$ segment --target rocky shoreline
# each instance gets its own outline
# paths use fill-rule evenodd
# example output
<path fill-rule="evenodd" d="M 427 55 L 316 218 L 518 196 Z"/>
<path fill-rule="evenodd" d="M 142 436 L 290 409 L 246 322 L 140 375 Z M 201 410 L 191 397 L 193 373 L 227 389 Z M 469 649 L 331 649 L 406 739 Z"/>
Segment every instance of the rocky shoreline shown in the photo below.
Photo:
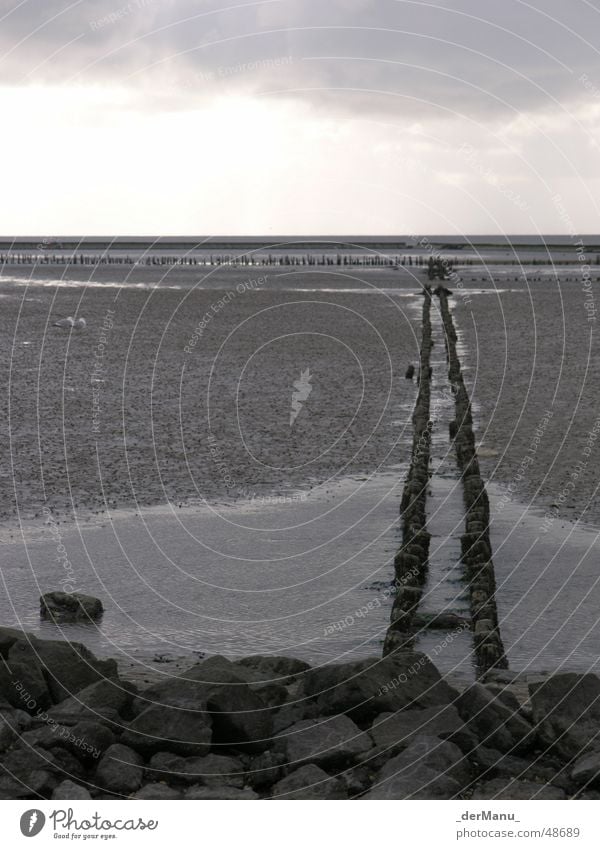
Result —
<path fill-rule="evenodd" d="M 0 627 L 0 798 L 5 799 L 510 799 L 600 799 L 600 678 L 573 673 L 528 677 L 497 669 L 461 691 L 444 679 L 426 655 L 410 650 L 395 651 L 382 658 L 311 668 L 305 662 L 289 657 L 252 656 L 234 662 L 218 655 L 191 664 L 185 671 L 167 664 L 153 682 L 141 685 L 123 677 L 115 660 L 99 660 L 81 644 L 47 640 L 13 629 Z"/>

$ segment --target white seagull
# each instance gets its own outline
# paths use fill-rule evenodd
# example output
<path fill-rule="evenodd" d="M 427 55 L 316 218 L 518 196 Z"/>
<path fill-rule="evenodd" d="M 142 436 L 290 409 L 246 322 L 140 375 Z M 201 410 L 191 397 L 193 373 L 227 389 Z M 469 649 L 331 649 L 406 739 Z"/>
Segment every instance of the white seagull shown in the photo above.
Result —
<path fill-rule="evenodd" d="M 86 326 L 86 322 L 84 318 L 75 319 L 71 316 L 67 317 L 59 320 L 54 323 L 54 326 L 65 328 L 71 328 L 84 329 Z"/>

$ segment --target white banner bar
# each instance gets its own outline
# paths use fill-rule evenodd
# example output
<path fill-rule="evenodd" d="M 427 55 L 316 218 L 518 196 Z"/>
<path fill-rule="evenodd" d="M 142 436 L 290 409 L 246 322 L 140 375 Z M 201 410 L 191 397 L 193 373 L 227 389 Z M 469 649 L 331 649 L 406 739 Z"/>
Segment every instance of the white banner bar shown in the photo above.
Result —
<path fill-rule="evenodd" d="M 2 849 L 27 845 L 42 847 L 68 841 L 80 844 L 127 846 L 228 849 L 240 844 L 246 849 L 306 849 L 307 845 L 320 849 L 329 845 L 351 849 L 365 849 L 376 845 L 429 846 L 499 847 L 570 846 L 585 849 L 598 846 L 597 822 L 599 809 L 597 802 L 451 801 L 428 802 L 422 801 L 351 801 L 327 802 L 311 801 L 246 802 L 208 801 L 64 802 L 0 801 L 0 830 Z"/>

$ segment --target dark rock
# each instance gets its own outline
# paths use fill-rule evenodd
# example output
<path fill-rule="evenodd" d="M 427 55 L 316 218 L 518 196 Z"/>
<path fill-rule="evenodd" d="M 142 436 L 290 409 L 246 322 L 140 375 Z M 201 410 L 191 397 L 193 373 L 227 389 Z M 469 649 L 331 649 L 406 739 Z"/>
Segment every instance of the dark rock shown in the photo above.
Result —
<path fill-rule="evenodd" d="M 537 757 L 532 761 L 509 755 L 481 746 L 471 752 L 471 759 L 478 768 L 481 777 L 488 781 L 494 778 L 512 779 L 540 783 L 551 783 L 564 790 L 569 788 L 569 781 L 564 771 L 556 764 L 551 764 L 547 760 Z"/>
<path fill-rule="evenodd" d="M 244 787 L 244 768 L 241 762 L 235 758 L 212 754 L 205 757 L 185 759 L 182 772 L 177 776 L 187 783 L 193 785 L 202 784 L 209 787 L 222 786 L 240 788 Z"/>
<path fill-rule="evenodd" d="M 503 702 L 513 713 L 522 715 L 521 712 L 521 705 L 515 694 L 505 687 L 499 684 L 485 684 L 486 688 L 491 692 L 493 696 Z"/>
<path fill-rule="evenodd" d="M 342 715 L 339 716 L 299 722 L 282 732 L 276 742 L 276 749 L 284 753 L 290 765 L 302 763 L 312 763 L 322 766 L 342 766 L 351 763 L 356 756 L 372 748 L 373 744 L 369 735 L 361 731 L 349 717 Z"/>
<path fill-rule="evenodd" d="M 233 747 L 245 746 L 255 751 L 263 751 L 268 747 L 272 733 L 272 722 L 271 711 L 242 677 L 245 673 L 225 658 L 213 657 L 187 670 L 184 677 L 171 678 L 142 692 L 136 701 L 136 705 L 154 703 L 156 710 L 164 710 L 163 706 L 168 705 L 203 713 L 207 722 L 212 724 L 213 733 L 212 744 Z M 165 745 L 155 747 L 164 749 Z"/>
<path fill-rule="evenodd" d="M 258 680 L 271 681 L 275 680 L 286 683 L 310 669 L 310 665 L 303 661 L 293 658 L 278 656 L 265 656 L 256 655 L 244 658 L 235 662 L 235 666 L 243 666 L 261 675 Z"/>
<path fill-rule="evenodd" d="M 374 775 L 384 767 L 394 755 L 403 750 L 402 746 L 395 749 L 383 745 L 381 746 L 375 746 L 371 749 L 356 757 L 356 763 L 357 767 L 366 767 Z"/>
<path fill-rule="evenodd" d="M 159 782 L 146 785 L 131 797 L 133 800 L 177 800 L 182 799 L 182 792 Z"/>
<path fill-rule="evenodd" d="M 59 775 L 64 776 L 70 779 L 82 779 L 85 774 L 85 768 L 75 755 L 60 746 L 52 748 L 51 753 L 58 771 Z"/>
<path fill-rule="evenodd" d="M 467 729 L 453 704 L 419 710 L 405 710 L 394 713 L 383 713 L 374 720 L 370 730 L 371 735 L 377 747 L 387 748 L 391 756 L 409 745 L 419 735 L 435 736 L 452 742 L 464 752 L 470 752 L 477 744 L 477 738 Z"/>
<path fill-rule="evenodd" d="M 382 799 L 450 799 L 458 796 L 470 779 L 470 769 L 461 752 L 454 744 L 434 737 L 420 736 L 415 738 L 408 748 L 389 761 L 378 774 L 372 788 L 364 798 L 373 800 Z"/>
<path fill-rule="evenodd" d="M 25 731 L 31 727 L 31 720 L 28 714 L 21 710 L 4 709 L 6 710 L 0 710 L 0 753 L 6 749 Z"/>
<path fill-rule="evenodd" d="M 21 662 L 29 665 L 41 667 L 47 682 L 53 702 L 57 703 L 79 692 L 98 680 L 117 677 L 117 666 L 115 660 L 99 660 L 84 646 L 78 643 L 45 640 L 37 642 L 32 646 L 23 641 L 17 641 L 10 647 L 8 660 L 11 667 L 13 662 Z"/>
<path fill-rule="evenodd" d="M 150 754 L 165 750 L 186 755 L 207 753 L 210 747 L 212 737 L 211 718 L 204 710 L 189 710 L 168 706 L 156 705 L 146 709 L 130 723 L 120 739 L 122 743 L 144 754 Z"/>
<path fill-rule="evenodd" d="M 418 766 L 409 774 L 405 773 L 398 775 L 380 773 L 372 787 L 363 797 L 368 800 L 391 800 L 412 799 L 425 800 L 452 799 L 457 797 L 461 792 L 461 786 L 458 782 L 446 775 L 440 775 L 433 770 L 422 766 Z"/>
<path fill-rule="evenodd" d="M 252 789 L 248 788 L 241 789 L 227 786 L 213 787 L 195 786 L 186 791 L 184 798 L 187 800 L 226 800 L 230 801 L 249 800 L 255 800 L 259 798 L 257 794 Z"/>
<path fill-rule="evenodd" d="M 417 629 L 425 629 L 449 631 L 461 627 L 470 627 L 470 620 L 465 617 L 453 612 L 441 612 L 437 614 L 416 614 L 413 619 L 412 626 Z"/>
<path fill-rule="evenodd" d="M 316 765 L 311 764 L 303 766 L 275 784 L 272 789 L 272 798 L 280 800 L 285 799 L 326 800 L 347 799 L 347 792 L 344 782 L 338 778 L 333 778 Z"/>
<path fill-rule="evenodd" d="M 248 784 L 253 788 L 258 789 L 273 785 L 283 777 L 283 767 L 286 762 L 285 756 L 272 751 L 261 753 L 253 759 L 248 769 L 247 778 Z"/>
<path fill-rule="evenodd" d="M 87 789 L 69 780 L 65 780 L 58 785 L 54 790 L 51 798 L 54 800 L 91 800 L 92 797 Z"/>
<path fill-rule="evenodd" d="M 31 747 L 13 749 L 4 755 L 0 764 L 0 794 L 8 798 L 32 798 L 38 795 L 48 796 L 59 782 L 57 775 L 58 770 L 53 756 L 50 752 Z"/>
<path fill-rule="evenodd" d="M 470 731 L 472 731 L 485 746 L 495 748 L 502 752 L 521 752 L 530 750 L 535 743 L 535 735 L 531 726 L 496 697 L 483 685 L 475 683 L 461 694 L 456 703 L 458 711 Z"/>
<path fill-rule="evenodd" d="M 245 767 L 239 759 L 223 755 L 209 754 L 205 757 L 185 758 L 164 752 L 159 752 L 153 756 L 146 770 L 146 775 L 156 781 L 183 784 L 202 784 L 209 786 L 222 785 L 241 788 L 244 784 Z"/>
<path fill-rule="evenodd" d="M 212 719 L 213 729 L 213 745 L 237 747 L 243 746 L 250 751 L 263 751 L 268 748 L 272 734 L 272 714 L 261 698 L 241 677 L 235 666 L 222 657 L 213 657 L 198 665 L 197 670 L 198 680 L 204 680 L 206 689 L 206 707 Z"/>
<path fill-rule="evenodd" d="M 172 754 L 164 751 L 160 751 L 153 755 L 146 769 L 146 776 L 155 782 L 181 782 L 186 766 L 186 759 L 181 756 Z"/>
<path fill-rule="evenodd" d="M 534 721 L 537 725 L 539 736 L 543 744 L 552 748 L 566 760 L 570 760 L 578 754 L 586 751 L 590 748 L 600 748 L 600 680 L 596 675 L 590 674 L 567 673 L 552 676 L 544 681 L 529 684 L 529 689 Z"/>
<path fill-rule="evenodd" d="M 0 765 L 0 769 L 12 774 L 19 778 L 25 778 L 30 772 L 41 769 L 49 771 L 55 771 L 55 761 L 53 755 L 49 752 L 34 747 L 26 746 L 21 746 L 5 754 Z"/>
<path fill-rule="evenodd" d="M 49 711 L 49 716 L 55 720 L 64 724 L 72 724 L 83 719 L 95 721 L 109 720 L 117 724 L 120 722 L 120 716 L 128 711 L 132 703 L 133 696 L 132 685 L 123 683 L 117 678 L 96 681 L 75 695 L 62 701 Z"/>
<path fill-rule="evenodd" d="M 37 638 L 33 634 L 17 629 L 2 627 L 0 627 L 0 655 L 7 660 L 9 651 L 13 644 L 19 640 L 33 643 L 37 642 Z"/>
<path fill-rule="evenodd" d="M 46 679 L 40 666 L 34 662 L 24 662 L 14 657 L 8 663 L 0 662 L 0 697 L 4 702 L 13 707 L 34 714 L 39 710 L 44 710 L 52 704 L 52 699 Z"/>
<path fill-rule="evenodd" d="M 96 761 L 111 746 L 115 743 L 115 736 L 109 728 L 97 722 L 84 720 L 69 728 L 70 734 L 69 738 L 64 741 L 62 745 L 84 763 L 90 763 Z"/>
<path fill-rule="evenodd" d="M 526 800 L 530 799 L 541 800 L 566 800 L 566 795 L 561 789 L 545 784 L 538 784 L 526 781 L 499 779 L 493 779 L 475 788 L 472 799 L 481 799 Z"/>
<path fill-rule="evenodd" d="M 346 713 L 358 722 L 367 722 L 382 712 L 392 712 L 409 707 L 426 707 L 450 703 L 458 695 L 441 677 L 438 671 L 426 655 L 416 652 L 404 651 L 388 655 L 382 659 L 371 659 L 345 664 L 328 666 L 311 670 L 305 674 L 304 685 L 306 694 L 315 698 L 323 715 Z"/>
<path fill-rule="evenodd" d="M 574 765 L 571 772 L 571 779 L 579 785 L 600 786 L 600 752 L 595 751 L 584 755 L 577 760 Z"/>
<path fill-rule="evenodd" d="M 83 622 L 95 621 L 101 618 L 104 611 L 102 603 L 98 598 L 78 593 L 67 593 L 59 591 L 45 593 L 40 598 L 40 618 L 60 623 L 65 622 Z"/>
<path fill-rule="evenodd" d="M 281 731 L 298 722 L 310 719 L 316 719 L 319 715 L 319 709 L 315 701 L 307 699 L 302 699 L 285 704 L 277 711 L 273 714 L 273 734 L 276 735 Z"/>
<path fill-rule="evenodd" d="M 24 781 L 0 773 L 0 800 L 9 800 L 38 799 L 41 797 L 47 797 L 53 790 L 56 783 L 50 773 L 42 770 L 33 771 Z"/>
<path fill-rule="evenodd" d="M 37 724 L 31 729 L 21 735 L 22 742 L 30 746 L 36 746 L 45 749 L 51 749 L 55 747 L 63 747 L 67 739 L 73 735 L 70 727 L 60 725 L 53 722 L 43 722 Z"/>
<path fill-rule="evenodd" d="M 368 766 L 356 766 L 344 772 L 341 778 L 343 779 L 346 786 L 347 793 L 350 798 L 356 798 L 362 796 L 370 787 L 374 778 L 372 771 Z"/>
<path fill-rule="evenodd" d="M 128 747 L 117 743 L 108 748 L 99 763 L 96 772 L 96 779 L 102 787 L 116 794 L 130 795 L 141 787 L 143 779 L 143 761 L 137 753 Z"/>

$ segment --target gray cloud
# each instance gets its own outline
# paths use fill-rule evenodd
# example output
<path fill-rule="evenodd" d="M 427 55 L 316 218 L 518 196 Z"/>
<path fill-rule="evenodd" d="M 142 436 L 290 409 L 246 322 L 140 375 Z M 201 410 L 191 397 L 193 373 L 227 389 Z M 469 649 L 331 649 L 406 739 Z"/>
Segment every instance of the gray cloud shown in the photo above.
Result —
<path fill-rule="evenodd" d="M 0 80 L 14 84 L 21 82 L 111 81 L 143 86 L 160 98 L 171 95 L 173 109 L 194 97 L 210 95 L 216 91 L 282 91 L 278 96 L 300 97 L 323 109 L 366 110 L 395 115 L 443 117 L 457 112 L 477 119 L 522 110 L 533 110 L 590 98 L 578 78 L 584 73 L 600 87 L 600 57 L 588 40 L 599 30 L 600 8 L 587 0 L 537 0 L 537 4 L 513 0 L 441 0 L 437 4 L 402 0 L 268 0 L 256 3 L 178 0 L 87 0 L 77 3 L 60 0 L 13 0 L 0 6 Z"/>

